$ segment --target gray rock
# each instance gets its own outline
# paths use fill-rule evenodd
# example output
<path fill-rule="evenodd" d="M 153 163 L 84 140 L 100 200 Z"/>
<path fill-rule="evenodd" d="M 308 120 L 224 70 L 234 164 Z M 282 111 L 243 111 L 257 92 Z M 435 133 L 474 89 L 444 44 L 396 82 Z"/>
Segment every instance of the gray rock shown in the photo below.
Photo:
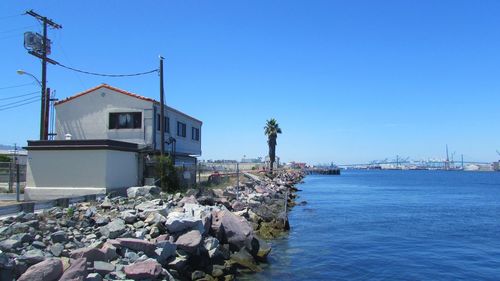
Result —
<path fill-rule="evenodd" d="M 10 236 L 9 240 L 10 239 L 16 240 L 22 243 L 28 243 L 33 241 L 33 237 L 29 234 L 27 233 L 21 233 L 23 234 L 17 234 Z"/>
<path fill-rule="evenodd" d="M 64 242 L 67 240 L 66 232 L 61 230 L 62 231 L 57 231 L 51 234 L 51 236 L 50 236 L 53 243 Z"/>
<path fill-rule="evenodd" d="M 94 271 L 98 273 L 103 276 L 115 270 L 115 265 L 114 265 L 110 263 L 100 261 L 96 261 L 93 263 L 94 269 Z"/>
<path fill-rule="evenodd" d="M 243 248 L 239 250 L 241 251 L 236 252 L 231 255 L 231 260 L 236 263 L 255 272 L 259 272 L 263 270 L 256 264 L 256 263 L 254 259 L 251 254 L 247 252 L 245 248 Z"/>
<path fill-rule="evenodd" d="M 177 247 L 189 253 L 196 253 L 197 250 L 202 240 L 202 236 L 200 231 L 198 230 L 192 230 L 188 232 L 179 236 L 175 243 Z"/>
<path fill-rule="evenodd" d="M 195 229 L 201 232 L 204 232 L 204 228 L 202 220 L 200 218 L 196 218 L 192 215 L 187 213 L 177 212 L 172 212 L 168 214 L 167 219 L 165 225 L 170 233 L 174 233 Z"/>
<path fill-rule="evenodd" d="M 49 249 L 52 254 L 56 257 L 59 257 L 63 251 L 64 250 L 64 246 L 62 244 L 58 243 L 51 245 Z"/>
<path fill-rule="evenodd" d="M 255 238 L 258 242 L 258 249 L 256 255 L 259 258 L 263 260 L 265 260 L 270 252 L 271 252 L 271 245 L 263 240 L 259 238 L 255 237 L 254 240 Z"/>
<path fill-rule="evenodd" d="M 105 198 L 101 204 L 101 206 L 100 204 L 101 208 L 106 209 L 110 209 L 112 207 L 112 203 L 110 199 L 107 197 L 105 197 Z"/>
<path fill-rule="evenodd" d="M 45 249 L 46 247 L 46 246 L 43 242 L 39 241 L 34 241 L 32 244 L 33 247 L 40 249 Z"/>
<path fill-rule="evenodd" d="M 217 248 L 219 245 L 219 241 L 214 237 L 209 237 L 205 238 L 203 245 L 206 250 L 209 251 L 210 251 Z"/>
<path fill-rule="evenodd" d="M 224 269 L 226 268 L 222 265 L 218 265 L 214 264 L 212 268 L 212 272 L 211 274 L 212 276 L 217 278 L 218 277 L 222 276 L 224 273 Z"/>
<path fill-rule="evenodd" d="M 85 212 L 84 216 L 87 218 L 91 218 L 93 215 L 97 213 L 97 211 L 96 207 L 92 206 L 93 207 L 88 208 Z"/>
<path fill-rule="evenodd" d="M 135 198 L 141 196 L 159 196 L 161 189 L 155 186 L 143 186 L 141 187 L 131 187 L 127 189 L 127 194 L 128 198 Z"/>
<path fill-rule="evenodd" d="M 19 261 L 27 263 L 28 265 L 32 265 L 40 262 L 44 260 L 45 258 L 43 251 L 42 251 L 38 249 L 31 249 L 33 250 L 26 251 L 26 253 L 19 257 L 18 258 Z"/>
<path fill-rule="evenodd" d="M 135 208 L 136 209 L 143 213 L 146 218 L 150 213 L 154 213 L 156 212 L 162 215 L 163 216 L 167 216 L 168 214 L 168 206 L 162 203 L 164 202 L 160 199 L 153 199 L 155 200 L 147 201 L 137 205 Z"/>
<path fill-rule="evenodd" d="M 29 269 L 16 280 L 18 281 L 56 281 L 62 276 L 63 272 L 63 263 L 58 259 L 53 258 L 51 259 L 47 259 L 32 266 L 28 268 Z"/>
<path fill-rule="evenodd" d="M 156 243 L 156 248 L 155 252 L 157 255 L 157 261 L 161 263 L 162 264 L 169 258 L 175 255 L 177 247 L 175 244 L 169 241 L 162 241 Z"/>
<path fill-rule="evenodd" d="M 101 215 L 94 217 L 95 224 L 98 226 L 103 226 L 109 223 L 110 222 L 110 218 L 106 216 L 99 216 Z"/>
<path fill-rule="evenodd" d="M 9 257 L 7 254 L 0 252 L 0 269 L 12 269 L 15 265 L 14 259 L 9 258 Z"/>
<path fill-rule="evenodd" d="M 137 215 L 136 215 L 134 210 L 129 210 L 121 212 L 120 216 L 125 222 L 125 223 L 129 224 L 133 224 L 137 219 Z"/>
<path fill-rule="evenodd" d="M 133 263 L 139 259 L 139 255 L 136 253 L 132 251 L 126 250 L 126 253 L 125 251 L 124 257 L 128 259 L 131 263 Z"/>
<path fill-rule="evenodd" d="M 21 241 L 12 239 L 8 239 L 0 242 L 0 250 L 8 252 L 11 252 L 22 245 Z"/>
<path fill-rule="evenodd" d="M 105 237 L 113 239 L 118 237 L 126 231 L 126 226 L 123 220 L 121 219 L 116 219 L 104 226 L 100 227 L 100 233 Z"/>
<path fill-rule="evenodd" d="M 10 226 L 11 232 L 15 234 L 20 233 L 24 233 L 28 232 L 29 226 L 25 223 L 24 223 L 17 222 Z"/>
<path fill-rule="evenodd" d="M 145 224 L 151 225 L 155 225 L 166 222 L 166 218 L 162 215 L 161 214 L 156 212 L 153 212 L 149 214 L 144 221 Z"/>
<path fill-rule="evenodd" d="M 191 279 L 193 280 L 197 280 L 205 277 L 206 274 L 203 271 L 198 270 L 194 271 L 191 275 Z"/>
<path fill-rule="evenodd" d="M 101 275 L 97 273 L 89 273 L 86 278 L 85 281 L 102 281 L 103 279 Z"/>

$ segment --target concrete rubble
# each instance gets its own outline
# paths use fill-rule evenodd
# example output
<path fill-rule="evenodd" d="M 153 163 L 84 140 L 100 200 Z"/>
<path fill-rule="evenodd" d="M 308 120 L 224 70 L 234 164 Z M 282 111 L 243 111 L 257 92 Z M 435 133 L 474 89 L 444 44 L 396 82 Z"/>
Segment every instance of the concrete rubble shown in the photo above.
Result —
<path fill-rule="evenodd" d="M 233 185 L 223 189 L 189 190 L 184 194 L 165 194 L 155 186 L 132 187 L 127 190 L 127 197 L 106 198 L 99 201 L 74 204 L 67 208 L 54 207 L 39 213 L 22 213 L 0 220 L 0 280 L 38 280 L 42 281 L 75 280 L 233 280 L 242 272 L 261 272 L 260 263 L 265 262 L 272 247 L 262 239 L 276 238 L 287 231 L 289 227 L 285 210 L 285 199 L 289 208 L 294 205 L 296 185 L 304 177 L 299 171 L 280 172 L 272 179 L 265 177 L 245 176 L 249 179 L 241 184 L 239 191 Z"/>

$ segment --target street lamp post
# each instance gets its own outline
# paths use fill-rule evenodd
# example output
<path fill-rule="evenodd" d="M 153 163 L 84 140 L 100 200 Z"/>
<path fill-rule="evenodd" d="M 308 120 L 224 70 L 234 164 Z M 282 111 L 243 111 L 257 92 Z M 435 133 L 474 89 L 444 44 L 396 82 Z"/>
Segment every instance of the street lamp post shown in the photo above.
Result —
<path fill-rule="evenodd" d="M 46 105 L 45 107 L 46 99 L 46 91 L 39 79 L 37 79 L 34 75 L 23 70 L 17 70 L 16 72 L 20 75 L 27 75 L 33 78 L 39 85 L 41 89 L 41 100 L 40 129 L 40 140 L 44 140 L 45 138 L 45 131 L 44 133 L 45 125 L 45 111 Z"/>

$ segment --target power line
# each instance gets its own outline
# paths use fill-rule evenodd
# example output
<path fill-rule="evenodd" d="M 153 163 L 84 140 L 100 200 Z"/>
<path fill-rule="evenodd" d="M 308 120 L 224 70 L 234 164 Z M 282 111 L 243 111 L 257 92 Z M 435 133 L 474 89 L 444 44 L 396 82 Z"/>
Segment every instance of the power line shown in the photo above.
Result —
<path fill-rule="evenodd" d="M 158 72 L 158 69 L 142 72 L 129 74 L 108 74 L 98 73 L 81 70 L 64 65 L 60 63 L 57 64 L 57 65 L 70 70 L 85 74 L 97 76 L 114 77 L 124 77 L 137 76 L 149 74 L 154 72 Z"/>
<path fill-rule="evenodd" d="M 31 85 L 35 84 L 32 82 L 30 83 L 20 84 L 11 86 L 1 87 L 0 86 L 0 90 L 10 89 L 15 88 L 22 87 L 30 85 Z"/>
<path fill-rule="evenodd" d="M 34 99 L 38 100 L 41 98 L 39 97 L 32 97 L 22 100 L 9 103 L 1 105 L 0 104 L 0 108 L 7 107 L 12 105 L 16 105 L 16 104 L 28 101 L 34 100 Z"/>
<path fill-rule="evenodd" d="M 40 94 L 40 92 L 38 91 L 34 92 L 21 95 L 14 96 L 10 97 L 0 98 L 0 101 L 5 100 L 15 99 L 18 98 L 26 96 L 28 96 L 36 94 Z"/>
<path fill-rule="evenodd" d="M 36 25 L 32 25 L 30 26 L 20 27 L 18 28 L 7 30 L 0 31 L 0 33 L 8 33 L 17 31 L 22 30 L 28 29 L 33 27 L 37 27 Z"/>
<path fill-rule="evenodd" d="M 19 107 L 29 104 L 36 102 L 37 102 L 41 99 L 39 97 L 39 99 L 27 102 L 12 106 L 8 107 L 0 108 L 0 111 L 4 111 L 10 109 Z"/>
<path fill-rule="evenodd" d="M 14 14 L 16 15 L 12 15 L 4 16 L 0 17 L 0 20 L 8 19 L 13 18 L 18 16 L 22 16 L 22 14 Z"/>

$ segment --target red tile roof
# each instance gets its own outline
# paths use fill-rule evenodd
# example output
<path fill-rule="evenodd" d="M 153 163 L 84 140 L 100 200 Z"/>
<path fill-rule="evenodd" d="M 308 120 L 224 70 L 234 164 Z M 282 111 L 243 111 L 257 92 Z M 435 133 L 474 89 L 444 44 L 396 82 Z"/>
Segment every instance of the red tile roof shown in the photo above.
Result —
<path fill-rule="evenodd" d="M 103 83 L 103 84 L 97 86 L 69 97 L 66 98 L 56 102 L 55 104 L 56 106 L 61 104 L 72 100 L 92 92 L 99 89 L 104 88 L 112 90 L 117 92 L 123 94 L 139 99 L 157 104 L 160 104 L 159 101 L 146 97 L 130 92 L 111 86 Z M 178 113 L 187 117 L 195 120 L 202 123 L 203 122 L 199 120 L 178 110 L 171 107 L 167 106 L 167 108 Z"/>
<path fill-rule="evenodd" d="M 58 105 L 69 101 L 77 98 L 94 91 L 102 88 L 106 88 L 123 94 L 143 100 L 158 103 L 156 100 L 142 96 L 133 93 L 114 87 L 111 86 L 107 84 L 102 84 L 97 86 L 77 94 L 56 102 L 55 105 Z"/>

